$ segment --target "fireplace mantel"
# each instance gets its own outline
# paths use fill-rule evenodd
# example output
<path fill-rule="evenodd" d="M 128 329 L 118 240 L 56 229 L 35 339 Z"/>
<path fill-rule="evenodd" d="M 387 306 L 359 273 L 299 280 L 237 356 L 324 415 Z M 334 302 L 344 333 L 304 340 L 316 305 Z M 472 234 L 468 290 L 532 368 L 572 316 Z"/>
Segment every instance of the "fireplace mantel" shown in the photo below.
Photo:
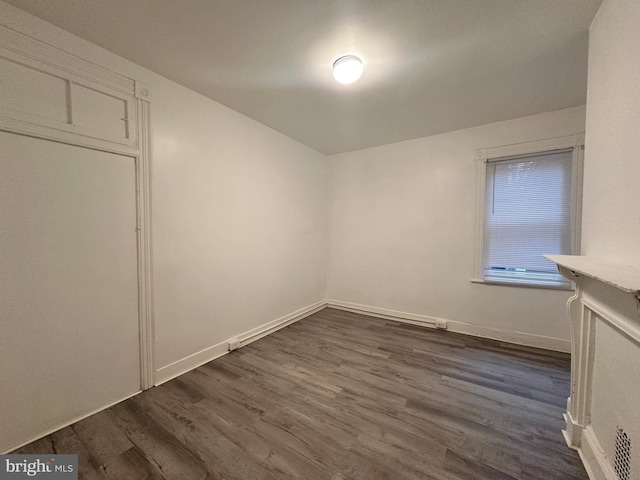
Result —
<path fill-rule="evenodd" d="M 630 293 L 637 297 L 640 295 L 640 269 L 632 266 L 619 264 L 595 257 L 566 255 L 546 255 L 546 257 L 558 265 L 562 274 L 562 268 L 570 273 L 569 277 L 573 282 L 577 276 L 582 275 L 589 277 L 615 287 L 625 292 Z"/>
<path fill-rule="evenodd" d="M 592 480 L 616 480 L 620 478 L 640 478 L 620 476 L 620 465 L 640 464 L 640 457 L 634 453 L 635 459 L 630 458 L 629 449 L 622 451 L 618 448 L 620 435 L 634 443 L 640 442 L 640 424 L 636 400 L 640 394 L 638 379 L 640 368 L 640 268 L 616 263 L 590 256 L 546 255 L 548 259 L 556 263 L 561 274 L 575 283 L 576 292 L 567 305 L 572 341 L 571 376 L 571 391 L 564 416 L 566 424 L 563 434 L 568 445 L 578 451 Z M 633 471 L 640 467 L 635 465 Z"/>

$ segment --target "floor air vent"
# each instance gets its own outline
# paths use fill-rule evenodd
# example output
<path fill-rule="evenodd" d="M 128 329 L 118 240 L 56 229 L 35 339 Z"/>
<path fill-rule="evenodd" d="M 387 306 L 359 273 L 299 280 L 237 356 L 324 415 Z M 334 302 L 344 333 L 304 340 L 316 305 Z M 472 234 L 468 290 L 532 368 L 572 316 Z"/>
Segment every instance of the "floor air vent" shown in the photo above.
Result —
<path fill-rule="evenodd" d="M 615 446 L 615 453 L 614 468 L 617 475 L 620 480 L 630 480 L 630 460 L 631 442 L 625 431 L 617 426 L 617 430 Z"/>

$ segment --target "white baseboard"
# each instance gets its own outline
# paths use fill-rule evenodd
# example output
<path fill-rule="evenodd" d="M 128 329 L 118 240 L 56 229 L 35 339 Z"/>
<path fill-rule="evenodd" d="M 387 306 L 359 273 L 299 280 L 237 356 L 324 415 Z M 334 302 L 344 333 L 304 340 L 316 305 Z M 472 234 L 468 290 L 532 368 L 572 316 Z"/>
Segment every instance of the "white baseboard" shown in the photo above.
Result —
<path fill-rule="evenodd" d="M 327 302 L 323 300 L 311 305 L 298 310 L 273 321 L 262 325 L 238 336 L 239 339 L 242 346 L 246 345 L 302 319 L 315 313 L 325 308 Z"/>
<path fill-rule="evenodd" d="M 157 386 L 224 355 L 228 353 L 228 343 L 231 338 L 224 341 L 208 347 L 188 356 L 178 360 L 170 364 L 157 369 L 155 377 L 155 385 Z M 291 324 L 317 312 L 325 307 L 326 301 L 320 301 L 291 313 L 236 336 L 240 341 L 240 346 L 246 345 Z"/>
<path fill-rule="evenodd" d="M 571 353 L 571 341 L 567 339 L 556 338 L 521 332 L 504 330 L 495 328 L 454 321 L 447 321 L 447 330 L 468 335 L 492 339 L 504 342 L 566 353 Z"/>
<path fill-rule="evenodd" d="M 7 454 L 12 451 L 16 450 L 35 441 L 45 437 L 51 434 L 98 413 L 139 394 L 141 390 L 131 394 L 93 410 L 85 414 L 77 416 L 72 419 L 44 431 L 18 445 L 11 447 L 11 449 L 4 452 L 0 452 L 0 454 Z"/>
<path fill-rule="evenodd" d="M 618 477 L 607 458 L 591 426 L 587 426 L 582 433 L 582 444 L 578 451 L 586 470 L 590 480 L 618 480 Z"/>
<path fill-rule="evenodd" d="M 195 353 L 160 368 L 156 370 L 154 386 L 157 386 L 170 380 L 228 353 L 228 342 L 224 341 L 201 350 Z"/>
<path fill-rule="evenodd" d="M 549 337 L 526 333 L 510 331 L 429 316 L 398 311 L 334 300 L 327 300 L 326 305 L 332 308 L 370 315 L 376 317 L 435 328 L 438 323 L 444 322 L 448 331 L 479 337 L 492 339 L 504 342 L 569 353 L 571 352 L 571 341 L 553 337 Z"/>
<path fill-rule="evenodd" d="M 436 322 L 442 319 L 423 315 L 414 314 L 392 310 L 335 300 L 326 300 L 326 307 L 357 313 L 360 313 L 380 318 L 399 321 L 424 326 L 430 328 L 436 328 Z"/>

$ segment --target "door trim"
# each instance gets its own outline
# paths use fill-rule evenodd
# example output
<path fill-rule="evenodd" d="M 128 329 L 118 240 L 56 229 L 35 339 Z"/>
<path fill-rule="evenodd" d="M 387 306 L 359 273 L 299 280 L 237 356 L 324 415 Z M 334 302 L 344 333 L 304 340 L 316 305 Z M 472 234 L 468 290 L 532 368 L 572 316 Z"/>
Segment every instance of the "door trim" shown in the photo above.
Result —
<path fill-rule="evenodd" d="M 70 95 L 65 99 L 69 112 L 69 122 L 61 124 L 35 115 L 26 116 L 20 111 L 0 108 L 0 131 L 23 135 L 89 149 L 124 155 L 134 159 L 135 168 L 138 305 L 140 372 L 140 388 L 145 391 L 155 384 L 155 346 L 153 309 L 150 158 L 150 112 L 151 90 L 148 85 L 126 77 L 0 24 L 0 58 L 16 63 L 39 72 L 46 72 L 73 84 L 85 85 L 96 91 L 123 99 L 127 106 L 125 118 L 120 119 L 128 123 L 128 137 L 124 140 L 115 138 L 107 132 L 93 131 L 74 125 L 72 120 L 73 106 Z"/>

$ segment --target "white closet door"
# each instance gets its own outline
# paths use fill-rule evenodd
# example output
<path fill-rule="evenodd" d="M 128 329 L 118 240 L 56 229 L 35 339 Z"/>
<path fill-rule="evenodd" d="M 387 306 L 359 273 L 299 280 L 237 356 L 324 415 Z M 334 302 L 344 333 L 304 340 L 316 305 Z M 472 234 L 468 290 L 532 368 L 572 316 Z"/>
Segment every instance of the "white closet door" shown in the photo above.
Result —
<path fill-rule="evenodd" d="M 135 170 L 133 158 L 8 133 L 0 132 L 0 452 L 33 439 L 74 419 L 122 399 L 140 390 L 139 329 L 138 318 Z"/>

